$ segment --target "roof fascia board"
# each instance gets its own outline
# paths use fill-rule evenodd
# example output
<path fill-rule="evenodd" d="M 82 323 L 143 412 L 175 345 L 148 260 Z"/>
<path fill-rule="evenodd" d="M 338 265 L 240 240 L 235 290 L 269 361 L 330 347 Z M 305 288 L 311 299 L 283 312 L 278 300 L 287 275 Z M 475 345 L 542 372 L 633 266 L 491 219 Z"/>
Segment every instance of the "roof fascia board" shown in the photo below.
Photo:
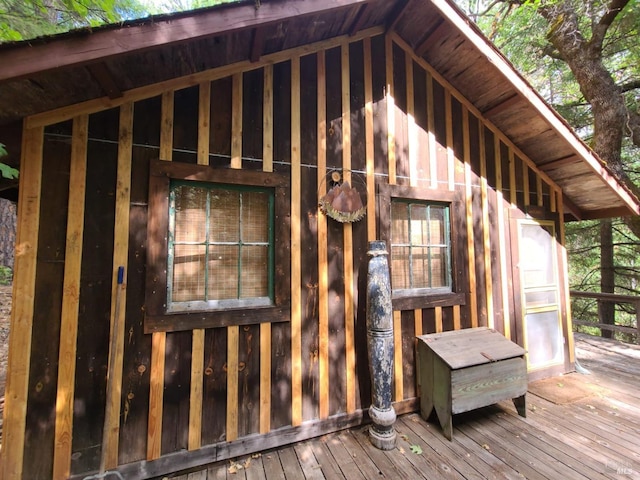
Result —
<path fill-rule="evenodd" d="M 175 44 L 191 40 L 219 35 L 270 24 L 281 22 L 290 18 L 316 14 L 367 3 L 371 0 L 306 0 L 304 1 L 286 1 L 264 2 L 257 9 L 254 2 L 214 9 L 174 19 L 170 18 L 155 22 L 151 19 L 148 23 L 114 29 L 98 30 L 92 33 L 79 37 L 55 39 L 49 43 L 11 48 L 0 53 L 0 62 L 4 66 L 0 71 L 0 82 L 27 77 L 34 74 L 61 68 L 101 61 L 121 55 L 147 50 L 158 46 Z"/>
<path fill-rule="evenodd" d="M 602 164 L 592 151 L 575 135 L 573 131 L 559 115 L 549 107 L 539 94 L 532 89 L 524 79 L 503 56 L 478 33 L 470 24 L 470 20 L 460 14 L 458 10 L 451 5 L 448 0 L 429 0 L 440 11 L 445 19 L 449 22 L 484 56 L 501 72 L 514 87 L 536 110 L 550 125 L 576 152 L 594 172 L 599 175 L 606 184 L 612 188 L 628 207 L 631 213 L 640 214 L 640 205 L 637 200 Z"/>

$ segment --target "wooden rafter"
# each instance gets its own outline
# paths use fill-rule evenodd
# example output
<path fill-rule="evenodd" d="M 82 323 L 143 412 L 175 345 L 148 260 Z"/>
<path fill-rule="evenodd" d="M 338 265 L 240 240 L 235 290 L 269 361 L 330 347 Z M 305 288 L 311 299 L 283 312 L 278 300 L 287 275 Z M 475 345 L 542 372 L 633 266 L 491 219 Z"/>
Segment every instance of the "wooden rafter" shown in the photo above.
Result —
<path fill-rule="evenodd" d="M 349 28 L 348 31 L 349 36 L 353 36 L 361 29 L 366 15 L 367 10 L 371 7 L 369 3 L 366 4 L 362 5 L 359 8 L 355 18 L 353 22 Z"/>
<path fill-rule="evenodd" d="M 263 51 L 265 42 L 265 27 L 258 27 L 254 29 L 253 34 L 250 56 L 250 62 L 254 63 L 259 61 Z"/>
<path fill-rule="evenodd" d="M 99 84 L 106 95 L 111 99 L 119 98 L 123 96 L 121 89 L 118 86 L 107 66 L 104 62 L 100 62 L 89 64 L 86 67 L 92 76 Z"/>
<path fill-rule="evenodd" d="M 428 31 L 415 49 L 415 53 L 420 57 L 422 57 L 430 47 L 448 31 L 447 25 L 442 17 L 435 25 L 433 28 Z"/>
<path fill-rule="evenodd" d="M 389 16 L 387 20 L 386 29 L 387 33 L 393 31 L 399 20 L 400 20 L 411 0 L 400 0 L 394 8 Z"/>
<path fill-rule="evenodd" d="M 483 113 L 486 118 L 490 118 L 506 110 L 523 101 L 522 97 L 516 93 L 499 102 L 483 112 Z"/>

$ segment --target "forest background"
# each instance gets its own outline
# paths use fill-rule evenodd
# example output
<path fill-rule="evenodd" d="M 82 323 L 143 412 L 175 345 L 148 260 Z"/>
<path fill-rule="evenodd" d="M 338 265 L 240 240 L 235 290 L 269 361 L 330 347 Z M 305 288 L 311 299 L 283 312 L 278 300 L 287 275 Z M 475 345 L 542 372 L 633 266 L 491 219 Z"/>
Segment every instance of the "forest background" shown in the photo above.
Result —
<path fill-rule="evenodd" d="M 562 115 L 620 179 L 640 198 L 640 33 L 640 0 L 455 0 L 457 4 L 514 65 L 554 109 Z M 36 37 L 153 15 L 195 9 L 236 0 L 0 0 L 0 43 L 25 40 Z M 570 274 L 570 288 L 574 290 L 639 295 L 640 217 L 593 221 L 570 222 L 567 226 L 566 235 Z M 635 326 L 635 312 L 630 305 L 597 304 L 592 299 L 573 299 L 573 318 L 598 322 L 598 312 L 604 322 Z M 0 254 L 0 282 L 13 265 Z M 603 331 L 603 337 L 612 333 Z M 3 151 L 0 143 L 0 158 Z"/>

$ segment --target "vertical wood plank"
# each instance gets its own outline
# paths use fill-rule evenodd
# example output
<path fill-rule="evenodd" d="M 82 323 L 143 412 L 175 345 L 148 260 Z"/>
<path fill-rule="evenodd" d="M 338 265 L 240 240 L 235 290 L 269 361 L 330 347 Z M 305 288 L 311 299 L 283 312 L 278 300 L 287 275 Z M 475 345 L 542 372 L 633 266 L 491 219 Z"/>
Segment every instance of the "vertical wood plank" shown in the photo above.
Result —
<path fill-rule="evenodd" d="M 71 463 L 74 392 L 80 280 L 80 273 L 82 261 L 82 238 L 84 226 L 84 202 L 85 198 L 88 130 L 88 116 L 84 115 L 74 119 L 73 128 L 69 186 L 70 185 L 65 253 L 65 267 L 63 285 L 64 294 L 62 304 L 60 336 L 59 365 L 56 403 L 55 434 L 53 478 L 65 478 L 69 476 Z"/>
<path fill-rule="evenodd" d="M 44 131 L 42 127 L 23 130 L 21 169 L 19 181 L 18 224 L 16 239 L 16 252 L 14 264 L 13 303 L 10 328 L 8 370 L 9 377 L 6 385 L 2 447 L 2 478 L 9 480 L 17 480 L 22 478 L 28 386 L 29 364 L 31 353 L 31 333 L 33 321 L 33 315 L 40 204 L 41 192 Z"/>
<path fill-rule="evenodd" d="M 517 187 L 516 176 L 515 161 L 515 157 L 513 149 L 510 146 L 508 150 L 509 168 L 509 180 L 510 202 L 514 208 L 517 204 Z"/>
<path fill-rule="evenodd" d="M 273 110 L 274 106 L 273 87 L 273 65 L 269 64 L 264 67 L 263 72 L 263 133 L 263 171 L 268 172 L 273 172 Z"/>
<path fill-rule="evenodd" d="M 426 88 L 427 100 L 427 117 L 428 133 L 427 137 L 428 143 L 429 166 L 431 183 L 430 184 L 431 188 L 437 188 L 438 175 L 437 174 L 437 155 L 436 148 L 435 125 L 434 95 L 433 90 L 433 78 L 430 72 L 427 70 L 426 80 L 427 84 Z"/>
<path fill-rule="evenodd" d="M 300 58 L 296 56 L 291 59 L 291 290 L 291 347 L 292 369 L 292 425 L 297 426 L 301 424 L 302 418 L 302 360 L 301 331 L 302 312 L 301 299 L 301 274 L 300 235 L 301 209 L 300 205 L 301 193 L 300 187 L 301 183 L 301 165 L 300 96 Z"/>
<path fill-rule="evenodd" d="M 415 91 L 414 84 L 413 61 L 412 55 L 406 54 L 405 57 L 406 81 L 407 110 L 408 124 L 409 166 L 409 182 L 410 186 L 418 186 L 418 135 L 415 117 Z"/>
<path fill-rule="evenodd" d="M 105 413 L 105 432 L 103 436 L 105 441 L 102 462 L 105 469 L 115 468 L 118 464 L 118 448 L 120 420 L 122 375 L 124 348 L 124 316 L 126 309 L 126 282 L 118 285 L 118 270 L 121 265 L 127 273 L 129 238 L 129 216 L 133 136 L 133 103 L 129 102 L 120 107 L 119 130 L 118 161 L 117 169 L 114 244 L 114 261 L 112 273 L 111 337 L 116 343 L 110 345 L 110 349 L 116 349 L 108 358 L 115 361 L 108 366 L 107 378 L 112 387 L 107 389 L 108 396 Z M 116 300 L 120 295 L 120 301 Z"/>
<path fill-rule="evenodd" d="M 161 116 L 160 147 L 159 154 L 161 160 L 171 160 L 173 156 L 173 132 L 174 110 L 174 92 L 172 91 L 162 93 Z"/>
<path fill-rule="evenodd" d="M 200 448 L 202 435 L 203 386 L 205 333 L 204 329 L 195 329 L 192 334 L 191 374 L 190 391 L 189 423 L 188 442 L 188 450 L 194 450 Z"/>
<path fill-rule="evenodd" d="M 166 333 L 162 332 L 152 334 L 152 345 L 151 360 L 149 412 L 147 448 L 147 460 L 153 460 L 159 458 L 161 454 L 163 403 L 164 379 L 165 356 L 166 342 Z"/>
<path fill-rule="evenodd" d="M 557 204 L 557 197 L 555 193 L 555 191 L 551 186 L 550 188 L 550 207 L 552 212 L 556 212 L 558 211 Z"/>
<path fill-rule="evenodd" d="M 226 430 L 226 439 L 228 442 L 236 440 L 238 436 L 238 363 L 239 353 L 238 349 L 239 333 L 238 325 L 227 327 L 227 407 Z"/>
<path fill-rule="evenodd" d="M 393 311 L 393 323 L 394 345 L 394 387 L 395 385 L 394 398 L 395 401 L 400 401 L 404 399 L 403 369 L 402 364 L 403 357 L 402 352 L 402 332 L 401 311 L 395 310 L 397 311 Z"/>
<path fill-rule="evenodd" d="M 272 336 L 272 331 L 271 324 L 267 323 L 260 324 L 260 412 L 259 425 L 260 433 L 267 433 L 271 428 L 271 372 L 272 364 L 271 360 Z M 263 70 L 263 172 L 273 172 L 273 65 L 266 65 Z"/>
<path fill-rule="evenodd" d="M 540 175 L 536 174 L 536 186 L 537 202 L 537 206 L 541 207 L 544 205 L 543 192 L 542 179 Z"/>
<path fill-rule="evenodd" d="M 375 193 L 374 123 L 373 106 L 373 90 L 371 38 L 367 37 L 363 42 L 364 70 L 365 132 L 365 144 L 367 195 L 367 235 L 369 242 L 376 239 Z"/>
<path fill-rule="evenodd" d="M 396 184 L 396 160 L 395 115 L 394 81 L 393 72 L 394 67 L 393 62 L 393 42 L 390 35 L 386 35 L 385 40 L 385 55 L 386 77 L 386 95 L 387 117 L 387 140 L 388 164 L 389 184 Z"/>
<path fill-rule="evenodd" d="M 347 414 L 355 411 L 355 387 L 356 379 L 355 364 L 354 285 L 353 262 L 353 236 L 352 223 L 343 223 L 343 240 L 344 244 L 343 267 L 345 295 L 345 343 L 346 365 L 346 404 Z M 350 104 L 351 98 L 349 44 L 345 43 L 341 46 L 342 114 L 342 147 L 343 181 L 351 183 L 351 111 Z"/>
<path fill-rule="evenodd" d="M 327 218 L 322 211 L 318 208 L 318 257 L 319 291 L 318 296 L 319 324 L 319 416 L 322 420 L 329 416 L 329 329 L 328 296 L 328 257 L 327 234 Z M 327 131 L 326 108 L 327 97 L 326 88 L 326 58 L 324 50 L 317 53 L 317 126 L 318 130 L 317 134 L 318 194 L 319 198 L 327 193 L 326 173 L 327 155 Z"/>
<path fill-rule="evenodd" d="M 525 207 L 530 205 L 530 196 L 529 173 L 529 169 L 527 165 L 524 161 L 521 161 L 523 171 L 522 176 L 524 196 L 524 203 Z"/>
<path fill-rule="evenodd" d="M 487 326 L 494 329 L 494 315 L 493 292 L 492 267 L 490 232 L 491 226 L 489 218 L 488 184 L 487 175 L 487 164 L 485 142 L 485 129 L 482 122 L 478 122 L 479 145 L 481 178 L 480 177 L 481 193 L 482 225 L 483 236 L 485 283 L 485 290 L 487 314 Z M 469 128 L 469 111 L 463 106 L 463 117 L 464 129 Z"/>
<path fill-rule="evenodd" d="M 415 323 L 414 328 L 414 332 L 415 336 L 421 336 L 423 333 L 423 313 L 422 309 L 415 309 L 414 312 L 414 321 Z"/>
<path fill-rule="evenodd" d="M 434 311 L 435 319 L 435 332 L 440 334 L 443 330 L 443 315 L 442 306 L 437 306 L 439 307 L 435 307 Z"/>
<path fill-rule="evenodd" d="M 506 338 L 511 339 L 510 315 L 509 306 L 509 289 L 507 273 L 506 240 L 504 210 L 503 181 L 501 154 L 501 143 L 498 135 L 494 135 L 494 158 L 496 174 L 496 203 L 497 217 L 500 261 L 502 303 L 503 319 L 503 331 Z"/>
<path fill-rule="evenodd" d="M 466 127 L 463 130 L 464 160 L 465 201 L 466 210 L 467 242 L 468 271 L 470 299 L 469 303 L 471 322 L 471 327 L 478 327 L 478 322 L 476 280 L 474 234 L 472 203 L 472 177 L 470 151 L 470 142 L 468 124 L 468 112 L 465 108 Z"/>
<path fill-rule="evenodd" d="M 235 73 L 232 78 L 232 121 L 231 154 L 231 168 L 238 169 L 242 167 L 242 124 L 243 120 L 242 115 L 243 89 L 242 85 L 243 75 L 242 73 Z"/>
<path fill-rule="evenodd" d="M 560 189 L 556 190 L 552 188 L 551 195 L 554 199 L 557 195 L 558 201 L 554 202 L 559 214 L 560 243 L 559 247 L 561 251 L 562 271 L 562 288 L 564 292 L 564 301 L 566 313 L 566 322 L 567 340 L 569 355 L 569 362 L 575 363 L 575 348 L 572 324 L 572 319 L 570 297 L 568 278 L 568 260 L 567 256 L 564 217 L 564 208 L 562 198 L 562 192 Z"/>
<path fill-rule="evenodd" d="M 147 460 L 152 460 L 161 457 L 163 402 L 166 336 L 166 332 L 154 332 L 152 336 L 152 344 L 150 378 L 149 411 L 147 449 Z M 174 106 L 174 91 L 162 93 L 160 145 L 160 160 L 173 161 L 173 128 Z"/>
<path fill-rule="evenodd" d="M 211 82 L 204 82 L 199 85 L 198 127 L 198 142 L 197 163 L 200 165 L 209 165 L 210 130 L 210 119 L 211 97 Z"/>
<path fill-rule="evenodd" d="M 235 441 L 238 437 L 238 402 L 239 374 L 238 370 L 239 356 L 239 326 L 227 327 L 227 404 L 226 427 L 226 441 Z M 231 169 L 242 169 L 242 134 L 243 88 L 242 84 L 243 78 L 243 73 L 237 73 L 232 76 L 231 153 Z"/>
<path fill-rule="evenodd" d="M 460 305 L 454 305 L 453 308 L 453 322 L 454 330 L 460 330 L 461 328 L 461 316 Z"/>
<path fill-rule="evenodd" d="M 270 323 L 264 323 L 260 325 L 260 410 L 259 427 L 260 433 L 266 433 L 270 431 L 271 427 L 271 373 L 272 362 L 271 361 L 272 331 Z"/>
<path fill-rule="evenodd" d="M 450 191 L 453 191 L 455 187 L 455 154 L 454 149 L 452 107 L 452 99 L 450 90 L 445 88 L 445 100 L 446 144 L 448 187 Z M 468 110 L 463 107 L 463 115 L 466 115 L 466 124 L 463 128 L 468 132 Z M 469 141 L 468 133 L 464 141 Z"/>

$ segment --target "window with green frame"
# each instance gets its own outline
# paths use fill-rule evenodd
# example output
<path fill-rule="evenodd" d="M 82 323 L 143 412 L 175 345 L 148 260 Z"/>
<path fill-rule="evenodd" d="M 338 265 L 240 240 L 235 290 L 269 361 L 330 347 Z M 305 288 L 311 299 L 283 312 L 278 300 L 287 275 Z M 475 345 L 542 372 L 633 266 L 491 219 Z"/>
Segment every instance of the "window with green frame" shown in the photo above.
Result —
<path fill-rule="evenodd" d="M 243 185 L 223 184 L 173 180 L 170 184 L 167 277 L 167 312 L 253 307 L 274 306 L 274 222 L 275 213 L 274 189 Z"/>
<path fill-rule="evenodd" d="M 392 198 L 391 203 L 391 261 L 392 283 L 394 294 L 414 294 L 421 290 L 432 291 L 451 292 L 453 287 L 452 276 L 452 259 L 450 203 L 424 201 L 412 199 Z"/>

